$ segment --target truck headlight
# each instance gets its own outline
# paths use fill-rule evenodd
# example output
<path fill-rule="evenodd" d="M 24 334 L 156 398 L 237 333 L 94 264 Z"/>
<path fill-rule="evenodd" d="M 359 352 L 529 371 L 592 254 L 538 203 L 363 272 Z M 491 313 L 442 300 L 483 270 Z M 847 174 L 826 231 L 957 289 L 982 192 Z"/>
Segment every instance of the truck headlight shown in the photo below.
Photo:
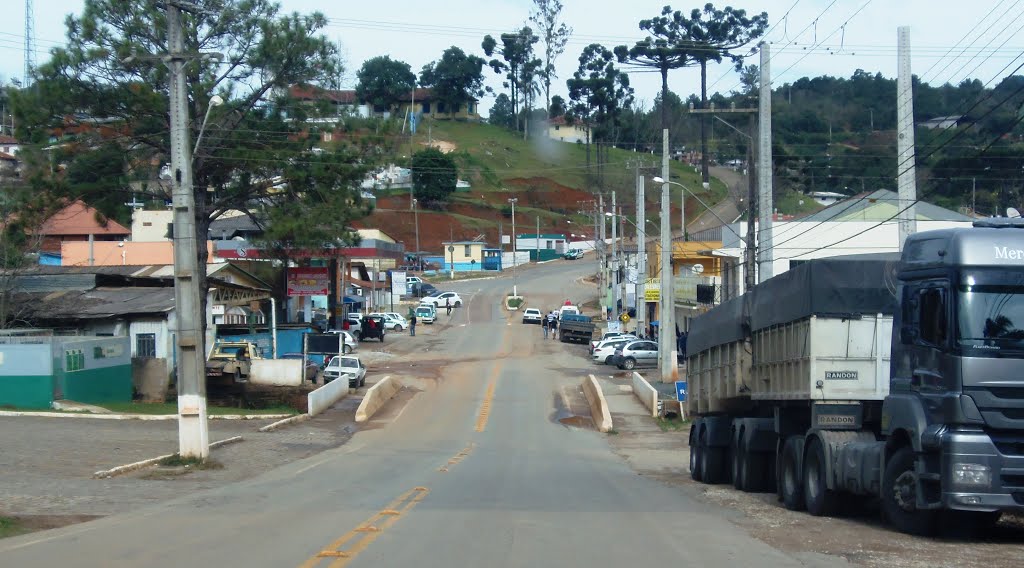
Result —
<path fill-rule="evenodd" d="M 952 471 L 952 481 L 954 485 L 963 487 L 984 488 L 990 487 L 992 476 L 990 467 L 984 465 L 971 463 L 954 463 Z"/>

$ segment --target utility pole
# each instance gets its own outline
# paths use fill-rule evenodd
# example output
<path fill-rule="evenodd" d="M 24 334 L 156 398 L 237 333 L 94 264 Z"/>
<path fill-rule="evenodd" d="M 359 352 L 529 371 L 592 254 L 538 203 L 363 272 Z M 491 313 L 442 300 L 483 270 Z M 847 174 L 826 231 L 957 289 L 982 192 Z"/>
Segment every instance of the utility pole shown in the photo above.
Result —
<path fill-rule="evenodd" d="M 916 200 L 916 185 L 915 150 L 911 61 L 910 28 L 902 25 L 898 30 L 898 78 L 897 82 L 898 162 L 898 211 L 899 247 L 901 252 L 908 236 L 916 232 L 916 218 L 914 204 Z"/>
<path fill-rule="evenodd" d="M 620 278 L 620 290 L 619 294 L 621 299 L 623 312 L 628 312 L 626 300 L 627 294 L 627 281 L 626 274 L 628 271 L 628 266 L 627 257 L 625 249 L 625 219 L 622 214 L 622 207 L 620 207 L 618 217 L 619 229 L 619 233 L 624 243 L 620 247 L 621 258 L 620 269 L 621 273 Z"/>
<path fill-rule="evenodd" d="M 758 210 L 760 238 L 760 245 L 757 249 L 759 256 L 759 282 L 763 282 L 773 276 L 773 189 L 772 153 L 771 142 L 771 90 L 770 67 L 770 45 L 766 42 L 760 42 L 760 85 L 758 118 L 759 125 L 758 148 L 758 179 L 759 191 Z"/>
<path fill-rule="evenodd" d="M 510 198 L 507 200 L 511 203 L 512 227 L 513 261 L 513 296 L 517 296 L 517 241 L 517 237 L 515 227 L 515 204 L 518 199 L 516 198 Z"/>
<path fill-rule="evenodd" d="M 610 298 L 609 303 L 612 307 L 612 313 L 617 317 L 619 312 L 619 308 L 616 295 L 617 293 L 619 262 L 617 251 L 617 223 L 614 216 L 617 212 L 616 197 L 616 192 L 612 190 L 612 205 L 611 211 L 612 215 L 611 256 L 611 276 L 607 292 Z"/>
<path fill-rule="evenodd" d="M 536 218 L 536 238 L 535 247 L 537 252 L 536 253 L 537 262 L 539 263 L 541 259 L 540 258 L 540 235 L 539 218 L 539 214 Z"/>
<path fill-rule="evenodd" d="M 750 290 L 756 281 L 755 274 L 755 263 L 756 233 L 755 222 L 757 213 L 757 195 L 755 182 L 754 137 L 754 121 L 759 110 L 758 108 L 738 108 L 716 109 L 713 105 L 708 109 L 694 109 L 692 104 L 689 109 L 689 113 L 710 114 L 744 136 L 748 139 L 747 169 L 748 185 L 748 200 L 746 247 L 744 253 L 745 279 L 744 277 L 745 290 Z M 728 122 L 714 115 L 721 113 L 749 113 L 753 115 L 749 133 L 745 133 Z"/>
<path fill-rule="evenodd" d="M 971 212 L 973 217 L 976 210 L 976 178 L 972 176 L 972 203 Z"/>
<path fill-rule="evenodd" d="M 678 380 L 677 357 L 675 333 L 673 273 L 671 263 L 671 225 L 670 204 L 671 196 L 669 186 L 670 177 L 669 160 L 669 129 L 663 129 L 662 179 L 661 224 L 661 281 L 659 303 L 661 310 L 659 325 L 658 338 L 661 379 L 663 383 L 671 383 Z"/>
<path fill-rule="evenodd" d="M 607 260 L 606 227 L 603 194 L 599 194 L 599 208 L 597 217 L 600 223 L 600 241 L 601 245 L 600 256 L 601 261 L 600 265 L 601 269 L 600 286 L 600 290 L 604 308 L 602 316 L 607 316 L 608 311 L 606 287 L 607 279 Z"/>
<path fill-rule="evenodd" d="M 205 383 L 205 354 L 203 330 L 202 293 L 200 286 L 195 219 L 195 205 L 189 137 L 188 97 L 184 67 L 190 56 L 185 53 L 181 7 L 192 7 L 187 3 L 171 0 L 166 3 L 168 30 L 168 66 L 170 70 L 170 86 L 171 168 L 173 175 L 172 189 L 175 298 L 177 326 L 176 334 L 179 425 L 179 453 L 181 457 L 205 459 L 209 454 L 209 445 Z"/>
<path fill-rule="evenodd" d="M 647 272 L 646 267 L 646 241 L 645 182 L 644 177 L 640 176 L 638 168 L 637 175 L 637 184 L 639 198 L 637 204 L 637 236 L 638 240 L 636 297 L 637 311 L 637 331 L 646 331 L 646 301 L 645 296 Z"/>
<path fill-rule="evenodd" d="M 416 261 L 416 270 L 422 270 L 420 259 L 420 241 L 419 237 L 418 216 L 418 200 L 414 199 L 413 203 L 414 207 L 414 215 L 416 246 L 416 251 L 415 255 Z"/>

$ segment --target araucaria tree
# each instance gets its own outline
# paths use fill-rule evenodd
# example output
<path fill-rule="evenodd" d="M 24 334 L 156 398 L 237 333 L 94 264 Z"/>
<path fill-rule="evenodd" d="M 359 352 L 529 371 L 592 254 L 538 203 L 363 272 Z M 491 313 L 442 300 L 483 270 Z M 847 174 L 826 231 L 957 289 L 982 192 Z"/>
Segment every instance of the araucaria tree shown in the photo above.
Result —
<path fill-rule="evenodd" d="M 599 44 L 591 44 L 585 48 L 579 59 L 579 66 L 572 78 L 567 81 L 571 103 L 569 113 L 573 120 L 580 123 L 587 134 L 587 165 L 590 166 L 590 144 L 591 138 L 597 145 L 598 185 L 604 183 L 601 169 L 604 162 L 602 154 L 607 152 L 607 145 L 613 138 L 622 111 L 631 105 L 633 100 L 633 90 L 629 83 L 629 76 L 615 66 L 616 57 L 613 52 Z"/>
<path fill-rule="evenodd" d="M 519 131 L 519 105 L 524 102 L 529 93 L 524 91 L 532 90 L 536 74 L 540 67 L 540 62 L 534 56 L 534 45 L 540 40 L 529 27 L 525 27 L 514 33 L 508 33 L 500 35 L 501 45 L 490 35 L 485 36 L 481 46 L 486 56 L 493 57 L 487 64 L 498 74 L 504 74 L 505 80 L 502 84 L 510 90 L 510 96 L 515 116 L 515 128 Z M 493 56 L 500 55 L 501 60 Z"/>
<path fill-rule="evenodd" d="M 197 240 L 207 240 L 210 222 L 230 210 L 240 210 L 264 223 L 280 206 L 303 212 L 303 227 L 288 232 L 283 248 L 301 248 L 354 239 L 348 229 L 352 220 L 365 214 L 357 184 L 376 153 L 372 144 L 339 143 L 329 148 L 315 148 L 320 136 L 302 121 L 309 109 L 288 98 L 291 86 L 330 85 L 343 68 L 336 45 L 321 33 L 329 21 L 321 14 L 281 14 L 278 5 L 267 0 L 210 0 L 199 12 L 182 14 L 185 53 L 220 53 L 223 59 L 195 58 L 186 66 L 191 142 L 197 139 L 205 115 L 205 135 L 193 158 Z M 50 60 L 39 67 L 34 88 L 20 92 L 15 104 L 20 138 L 43 143 L 68 116 L 85 117 L 76 140 L 69 140 L 62 157 L 70 170 L 76 161 L 88 159 L 93 148 L 102 144 L 117 144 L 124 167 L 123 183 L 96 183 L 80 196 L 87 200 L 98 194 L 126 191 L 162 202 L 169 198 L 167 186 L 159 178 L 160 167 L 169 161 L 168 70 L 160 57 L 168 51 L 166 17 L 159 3 L 148 0 L 85 0 L 81 16 L 68 16 L 66 46 L 52 49 Z M 199 246 L 200 287 L 205 287 L 207 247 Z M 63 180 L 57 175 L 40 183 L 59 187 Z M 211 109 L 214 94 L 224 103 Z"/>
<path fill-rule="evenodd" d="M 573 29 L 560 19 L 563 6 L 560 0 L 534 0 L 534 10 L 530 15 L 530 21 L 537 27 L 540 39 L 543 44 L 543 66 L 540 71 L 540 78 L 543 84 L 545 99 L 545 110 L 550 111 L 552 100 L 550 94 L 550 86 L 557 76 L 555 71 L 554 60 L 563 53 Z"/>

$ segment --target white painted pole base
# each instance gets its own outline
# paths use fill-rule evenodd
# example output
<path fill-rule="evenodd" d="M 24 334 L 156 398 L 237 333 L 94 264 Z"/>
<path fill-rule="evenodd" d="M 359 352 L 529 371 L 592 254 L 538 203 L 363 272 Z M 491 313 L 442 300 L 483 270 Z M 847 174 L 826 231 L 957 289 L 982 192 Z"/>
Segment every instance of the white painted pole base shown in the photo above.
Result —
<path fill-rule="evenodd" d="M 513 296 L 518 296 L 517 291 L 517 287 L 515 284 L 513 287 Z"/>
<path fill-rule="evenodd" d="M 670 353 L 671 358 L 667 361 L 667 368 L 663 367 L 661 370 L 661 379 L 662 383 L 673 383 L 679 380 L 678 363 L 678 351 L 674 348 Z"/>
<path fill-rule="evenodd" d="M 178 399 L 179 421 L 179 455 L 183 458 L 191 457 L 203 459 L 209 457 L 209 439 L 206 398 L 198 395 L 179 395 Z"/>

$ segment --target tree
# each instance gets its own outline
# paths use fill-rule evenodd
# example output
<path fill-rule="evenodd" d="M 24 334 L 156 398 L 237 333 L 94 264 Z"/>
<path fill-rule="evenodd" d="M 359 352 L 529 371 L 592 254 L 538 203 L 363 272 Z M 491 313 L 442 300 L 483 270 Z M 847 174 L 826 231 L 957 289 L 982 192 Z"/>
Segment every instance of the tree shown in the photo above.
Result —
<path fill-rule="evenodd" d="M 684 38 L 687 32 L 682 29 L 682 17 L 678 11 L 673 13 L 670 6 L 664 6 L 660 16 L 640 21 L 639 28 L 651 34 L 644 39 L 636 42 L 631 48 L 623 45 L 615 47 L 615 53 L 619 61 L 623 63 L 629 62 L 635 65 L 657 69 L 660 73 L 662 82 L 661 99 L 666 100 L 668 96 L 668 74 L 670 70 L 684 67 L 692 63 Z M 669 122 L 667 105 L 661 105 L 661 129 L 667 129 Z"/>
<path fill-rule="evenodd" d="M 534 0 L 535 10 L 531 12 L 529 20 L 537 26 L 540 34 L 540 40 L 544 43 L 543 58 L 543 66 L 540 71 L 540 77 L 543 83 L 545 98 L 545 109 L 550 110 L 552 103 L 550 92 L 550 85 L 556 77 L 554 62 L 564 51 L 573 29 L 560 20 L 563 4 L 558 0 Z"/>
<path fill-rule="evenodd" d="M 585 48 L 579 59 L 579 68 L 567 82 L 571 102 L 570 113 L 573 120 L 582 124 L 587 136 L 587 165 L 589 169 L 591 133 L 597 145 L 598 183 L 602 183 L 601 169 L 602 161 L 602 143 L 608 141 L 613 135 L 622 111 L 633 102 L 633 90 L 629 85 L 628 75 L 615 67 L 616 55 L 600 44 L 591 44 Z"/>
<path fill-rule="evenodd" d="M 453 158 L 434 147 L 430 147 L 413 154 L 411 173 L 414 195 L 425 207 L 438 208 L 455 191 L 458 177 L 457 166 Z"/>
<path fill-rule="evenodd" d="M 457 106 L 484 95 L 482 69 L 486 62 L 480 57 L 473 55 L 466 55 L 459 47 L 453 46 L 444 51 L 440 60 L 427 64 L 422 68 L 420 76 L 420 84 L 427 87 L 432 87 L 434 96 L 454 111 Z"/>
<path fill-rule="evenodd" d="M 279 15 L 279 7 L 266 0 L 217 0 L 215 9 L 182 14 L 186 53 L 218 52 L 223 59 L 201 58 L 185 67 L 193 141 L 209 111 L 204 140 L 193 158 L 197 240 L 206 241 L 210 222 L 230 210 L 240 210 L 256 217 L 284 202 L 318 199 L 318 195 L 336 192 L 324 207 L 338 207 L 309 227 L 310 236 L 295 234 L 295 241 L 315 241 L 328 232 L 334 241 L 353 238 L 348 226 L 364 209 L 336 205 L 359 198 L 358 183 L 376 153 L 370 145 L 354 145 L 321 154 L 314 147 L 319 137 L 302 121 L 310 110 L 285 96 L 293 85 L 310 85 L 339 76 L 343 67 L 336 46 L 321 34 L 328 21 L 321 13 Z M 87 117 L 76 125 L 77 135 L 65 138 L 63 162 L 69 172 L 79 168 L 75 162 L 94 159 L 94 148 L 114 144 L 122 151 L 123 180 L 143 182 L 130 190 L 160 201 L 168 199 L 168 184 L 158 183 L 159 169 L 169 161 L 168 70 L 159 56 L 166 51 L 166 17 L 157 4 L 148 0 L 85 0 L 81 16 L 67 17 L 67 46 L 51 49 L 51 59 L 39 67 L 33 88 L 18 91 L 14 101 L 20 139 L 44 143 L 56 129 L 66 128 L 65 117 Z M 67 182 L 68 191 L 91 201 L 98 193 L 122 189 L 108 184 L 62 178 L 61 167 L 37 169 L 36 187 L 47 192 Z M 200 288 L 205 288 L 207 247 L 199 246 Z M 210 109 L 213 93 L 224 99 L 224 105 Z"/>
<path fill-rule="evenodd" d="M 392 59 L 387 55 L 371 58 L 364 62 L 357 74 L 356 96 L 359 100 L 372 104 L 376 108 L 382 108 L 390 111 L 407 95 L 415 88 L 416 77 L 408 63 Z"/>
<path fill-rule="evenodd" d="M 551 97 L 550 104 L 548 108 L 548 114 L 549 118 L 553 118 L 566 115 L 566 102 L 564 98 L 559 95 L 555 95 L 554 97 Z"/>
<path fill-rule="evenodd" d="M 766 12 L 748 18 L 745 10 L 732 8 L 728 6 L 720 10 L 709 3 L 702 9 L 693 9 L 688 19 L 679 12 L 672 14 L 678 28 L 686 34 L 680 39 L 687 42 L 690 52 L 689 56 L 701 66 L 701 96 L 702 108 L 707 108 L 707 62 L 719 63 L 726 57 L 740 70 L 746 55 L 734 52 L 765 34 L 768 23 L 768 17 Z M 706 115 L 701 114 L 702 180 L 709 183 Z"/>
<path fill-rule="evenodd" d="M 496 54 L 500 55 L 501 59 L 494 58 L 487 62 L 494 72 L 505 76 L 504 86 L 510 89 L 511 101 L 515 118 L 515 128 L 519 131 L 519 111 L 520 95 L 524 87 L 528 88 L 532 87 L 534 76 L 539 63 L 533 56 L 533 46 L 539 39 L 529 27 L 524 26 L 520 31 L 500 35 L 501 48 L 492 36 L 486 35 L 481 44 L 486 56 L 492 57 Z"/>
<path fill-rule="evenodd" d="M 500 126 L 511 129 L 515 124 L 514 110 L 510 99 L 508 95 L 502 93 L 495 99 L 495 103 L 490 110 L 489 115 L 489 123 L 493 125 Z"/>

